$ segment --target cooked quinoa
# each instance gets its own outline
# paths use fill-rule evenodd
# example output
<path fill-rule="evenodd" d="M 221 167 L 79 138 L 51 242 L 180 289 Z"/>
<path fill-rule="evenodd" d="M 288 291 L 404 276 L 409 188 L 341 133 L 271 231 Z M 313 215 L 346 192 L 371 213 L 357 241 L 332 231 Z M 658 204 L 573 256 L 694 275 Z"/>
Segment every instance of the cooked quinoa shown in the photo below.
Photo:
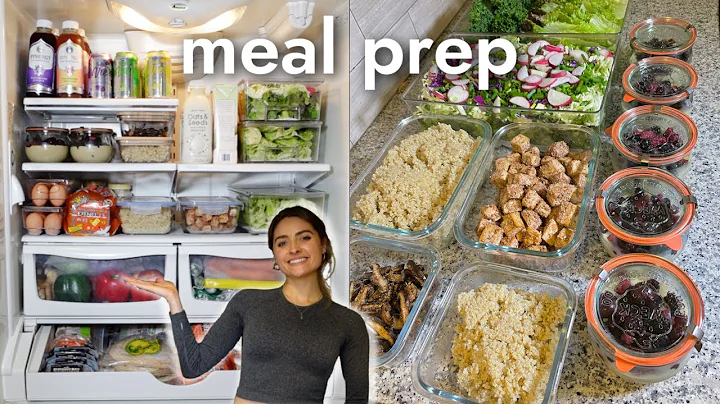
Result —
<path fill-rule="evenodd" d="M 482 402 L 513 403 L 530 403 L 542 401 L 559 338 L 559 329 L 563 322 L 566 302 L 562 296 L 552 298 L 546 293 L 538 294 L 509 288 L 505 285 L 485 284 L 475 290 L 462 293 L 458 296 L 457 306 L 462 321 L 457 327 L 452 347 L 453 363 L 459 367 L 457 378 L 459 386 L 473 399 Z"/>
<path fill-rule="evenodd" d="M 438 124 L 418 133 L 410 136 L 388 151 L 383 162 L 375 171 L 365 194 L 357 201 L 353 215 L 354 220 L 382 226 L 413 231 L 422 229 L 433 223 L 440 215 L 464 171 L 479 141 L 474 139 L 464 130 L 453 130 L 451 126 L 446 124 Z"/>

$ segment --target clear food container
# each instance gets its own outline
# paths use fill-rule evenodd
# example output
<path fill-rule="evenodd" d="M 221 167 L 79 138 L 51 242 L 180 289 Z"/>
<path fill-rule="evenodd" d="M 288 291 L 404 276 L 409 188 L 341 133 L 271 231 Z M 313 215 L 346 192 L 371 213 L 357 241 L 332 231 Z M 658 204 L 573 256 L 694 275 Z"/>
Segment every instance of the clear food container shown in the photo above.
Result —
<path fill-rule="evenodd" d="M 655 168 L 641 168 L 637 167 L 622 170 L 612 175 L 600 186 L 595 203 L 601 225 L 601 241 L 609 255 L 614 256 L 635 253 L 653 254 L 668 259 L 674 259 L 682 250 L 687 241 L 688 234 L 695 216 L 697 207 L 696 199 L 686 184 L 668 172 Z"/>
<path fill-rule="evenodd" d="M 128 163 L 165 163 L 171 160 L 171 149 L 173 142 L 173 138 L 159 137 L 127 137 L 118 139 L 121 157 L 123 162 Z"/>
<path fill-rule="evenodd" d="M 406 360 L 409 355 L 428 307 L 424 307 L 424 302 L 428 300 L 437 274 L 441 268 L 441 257 L 438 251 L 431 247 L 367 236 L 354 236 L 350 242 L 350 305 L 365 318 L 374 341 L 370 362 L 371 367 L 392 367 Z M 397 329 L 388 323 L 394 324 L 395 317 L 388 316 L 389 311 L 392 306 L 388 306 L 387 323 L 383 318 L 383 314 L 374 311 L 378 304 L 365 292 L 376 285 L 371 279 L 372 268 L 376 263 L 382 273 L 382 268 L 389 266 L 394 269 L 403 264 L 402 281 L 413 279 L 402 286 L 403 298 L 410 302 L 408 295 L 415 296 L 409 304 L 409 313 L 401 328 Z M 410 261 L 422 268 L 425 276 L 423 286 L 417 287 L 418 280 L 411 275 L 417 266 L 408 266 Z M 400 305 L 398 294 L 389 297 L 391 301 Z M 375 327 L 384 329 L 378 332 Z M 388 340 L 388 335 L 392 340 Z"/>
<path fill-rule="evenodd" d="M 321 139 L 321 132 L 322 123 L 318 121 L 310 122 L 284 123 L 274 123 L 246 121 L 241 123 L 242 127 L 240 142 L 241 148 L 241 158 L 243 162 L 318 162 L 318 152 Z"/>
<path fill-rule="evenodd" d="M 173 137 L 175 121 L 175 114 L 171 112 L 134 112 L 132 113 L 126 113 L 118 114 L 122 136 L 153 137 Z"/>
<path fill-rule="evenodd" d="M 69 150 L 69 133 L 68 129 L 58 128 L 27 127 L 25 133 L 25 152 L 29 161 L 39 163 L 53 163 L 62 162 L 67 158 Z"/>
<path fill-rule="evenodd" d="M 637 166 L 647 166 L 660 168 L 669 171 L 680 179 L 684 179 L 691 166 L 692 152 L 697 143 L 699 130 L 691 118 L 677 109 L 655 105 L 647 105 L 628 110 L 617 119 L 612 127 L 607 129 L 606 133 L 612 137 L 614 148 L 611 158 L 614 171 Z"/>
<path fill-rule="evenodd" d="M 232 258 L 208 255 L 190 255 L 190 279 L 192 283 L 192 296 L 197 300 L 221 302 L 228 302 L 239 290 L 248 289 L 273 289 L 281 287 L 285 281 L 285 277 L 282 272 L 273 269 L 273 259 L 245 258 Z"/>
<path fill-rule="evenodd" d="M 50 207 L 22 206 L 23 218 L 23 225 L 29 235 L 40 235 L 44 233 L 53 236 L 62 233 L 63 226 L 63 222 L 65 218 L 65 207 Z"/>
<path fill-rule="evenodd" d="M 35 206 L 49 206 L 60 207 L 64 206 L 68 196 L 80 188 L 80 184 L 79 180 L 54 179 L 29 179 L 27 183 L 28 198 L 25 199 L 29 201 Z"/>
<path fill-rule="evenodd" d="M 563 279 L 535 272 L 492 263 L 478 262 L 463 269 L 454 275 L 447 288 L 433 304 L 428 320 L 424 322 L 412 362 L 411 378 L 416 391 L 422 395 L 437 401 L 463 403 L 477 403 L 458 384 L 458 367 L 454 364 L 452 348 L 456 330 L 461 321 L 457 306 L 459 294 L 475 290 L 485 284 L 498 284 L 536 294 L 547 293 L 551 298 L 562 297 L 565 302 L 564 313 L 557 313 L 563 317 L 562 323 L 557 332 L 557 344 L 552 351 L 552 363 L 545 381 L 537 385 L 543 390 L 538 394 L 543 403 L 554 402 L 571 333 L 577 306 L 577 296 L 572 285 Z"/>
<path fill-rule="evenodd" d="M 622 82 L 625 93 L 622 103 L 623 109 L 626 110 L 644 105 L 662 105 L 678 109 L 685 113 L 690 113 L 692 109 L 693 93 L 698 81 L 698 75 L 692 66 L 681 60 L 665 56 L 659 56 L 644 59 L 635 64 L 631 64 L 624 72 Z"/>
<path fill-rule="evenodd" d="M 114 140 L 115 133 L 111 129 L 97 128 L 85 128 L 81 127 L 70 130 L 70 153 L 74 161 L 80 163 L 107 163 L 111 161 L 115 153 Z"/>
<path fill-rule="evenodd" d="M 237 195 L 238 200 L 242 201 L 244 208 L 241 226 L 252 234 L 259 234 L 266 233 L 274 217 L 283 209 L 295 206 L 301 206 L 310 210 L 323 220 L 325 201 L 328 194 L 322 191 L 289 186 L 284 187 L 228 188 Z"/>
<path fill-rule="evenodd" d="M 634 52 L 634 57 L 631 61 L 636 62 L 645 58 L 657 56 L 669 56 L 690 63 L 692 59 L 692 47 L 697 37 L 697 30 L 693 25 L 685 21 L 674 18 L 665 17 L 647 19 L 637 24 L 630 30 L 629 35 L 630 45 Z"/>
<path fill-rule="evenodd" d="M 227 197 L 180 197 L 179 202 L 182 208 L 182 224 L 183 230 L 187 233 L 216 234 L 232 233 L 236 231 L 240 214 L 242 203 Z"/>
<path fill-rule="evenodd" d="M 484 122 L 460 116 L 428 115 L 408 117 L 401 121 L 393 132 L 388 137 L 385 143 L 365 169 L 357 178 L 350 188 L 350 227 L 357 230 L 373 233 L 380 236 L 404 240 L 420 240 L 430 243 L 439 248 L 450 243 L 452 239 L 452 222 L 460 207 L 460 203 L 468 192 L 470 182 L 485 156 L 492 134 L 490 127 Z M 358 203 L 370 191 L 369 187 L 373 184 L 376 170 L 381 166 L 391 153 L 390 151 L 412 136 L 440 124 L 449 125 L 454 131 L 463 130 L 469 134 L 476 142 L 467 166 L 463 169 L 455 187 L 449 195 L 437 217 L 425 227 L 421 229 L 414 230 L 391 227 L 392 223 L 385 225 L 368 223 L 354 218 Z M 400 204 L 411 202 L 407 201 L 396 201 Z"/>
<path fill-rule="evenodd" d="M 128 199 L 118 199 L 117 204 L 119 208 L 119 216 L 123 233 L 128 234 L 165 234 L 169 233 L 172 227 L 173 218 L 176 207 L 176 203 L 172 198 L 164 197 L 133 197 Z"/>
<path fill-rule="evenodd" d="M 252 80 L 244 81 L 241 87 L 241 121 L 271 121 L 296 120 L 311 121 L 320 119 L 321 99 L 321 86 L 324 81 L 305 81 L 284 80 L 258 81 Z"/>
<path fill-rule="evenodd" d="M 675 264 L 659 257 L 647 254 L 630 254 L 614 258 L 602 265 L 600 272 L 593 277 L 585 293 L 585 311 L 590 339 L 597 353 L 612 372 L 629 381 L 639 383 L 651 383 L 665 380 L 680 372 L 690 358 L 693 348 L 701 351 L 704 322 L 704 303 L 699 290 L 688 274 Z"/>
<path fill-rule="evenodd" d="M 484 260 L 515 265 L 525 268 L 553 272 L 561 271 L 574 262 L 576 252 L 584 237 L 586 220 L 592 204 L 593 190 L 597 166 L 597 159 L 601 142 L 598 134 L 590 128 L 575 125 L 543 123 L 517 123 L 507 125 L 496 132 L 486 157 L 477 175 L 471 182 L 470 190 L 455 221 L 455 235 L 459 244 L 479 255 Z M 495 159 L 511 154 L 510 140 L 521 133 L 530 139 L 530 145 L 538 147 L 542 154 L 555 142 L 565 141 L 571 153 L 589 153 L 588 171 L 584 190 L 573 196 L 572 203 L 579 202 L 574 214 L 575 225 L 569 227 L 574 230 L 572 238 L 569 243 L 562 248 L 547 252 L 483 243 L 476 231 L 477 226 L 483 216 L 481 210 L 483 206 L 497 203 L 498 190 L 492 182 L 491 177 Z M 548 223 L 544 219 L 543 226 Z"/>
<path fill-rule="evenodd" d="M 127 199 L 133 197 L 132 188 L 132 184 L 126 183 L 110 183 L 106 186 L 114 192 L 117 198 Z"/>
<path fill-rule="evenodd" d="M 555 69 L 548 63 L 536 69 L 531 59 L 517 62 L 514 70 L 503 76 L 492 75 L 489 79 L 489 92 L 484 96 L 474 87 L 469 95 L 467 86 L 477 82 L 477 71 L 474 66 L 464 75 L 444 75 L 431 60 L 426 63 L 402 95 L 402 99 L 415 114 L 461 115 L 485 121 L 495 130 L 509 123 L 533 121 L 577 124 L 585 126 L 603 126 L 611 73 L 615 64 L 615 55 L 620 37 L 616 34 L 494 34 L 452 33 L 447 38 L 464 40 L 474 46 L 482 39 L 491 40 L 498 38 L 513 40 L 518 39 L 522 49 L 528 49 L 533 44 L 541 41 L 570 47 L 561 62 L 570 67 L 590 54 L 601 59 L 606 68 L 596 75 L 602 82 L 596 86 L 596 91 L 582 93 L 590 101 L 572 102 L 574 84 L 569 83 L 579 77 L 593 76 L 590 70 L 579 70 L 574 74 L 555 71 L 571 69 Z M 539 76 L 536 89 L 523 89 L 517 77 L 524 68 L 528 76 Z M 545 95 L 550 93 L 540 88 L 551 88 L 556 91 L 567 92 L 571 99 L 562 98 L 563 103 L 553 96 L 554 108 Z M 562 85 L 551 82 L 543 83 L 544 79 L 551 80 L 553 74 L 564 74 Z M 466 91 L 452 90 L 464 96 L 456 97 L 449 90 L 457 85 Z M 556 52 L 557 48 L 537 50 L 537 57 L 546 52 Z M 529 104 L 523 107 L 523 102 L 511 100 L 515 97 L 524 98 Z M 475 49 L 473 65 L 480 63 Z M 605 56 L 593 54 L 602 50 Z M 506 87 L 504 83 L 512 83 L 513 88 Z M 574 50 L 574 57 L 569 55 L 570 49 Z M 457 60 L 458 65 L 465 60 Z M 494 86 L 500 84 L 500 89 Z"/>

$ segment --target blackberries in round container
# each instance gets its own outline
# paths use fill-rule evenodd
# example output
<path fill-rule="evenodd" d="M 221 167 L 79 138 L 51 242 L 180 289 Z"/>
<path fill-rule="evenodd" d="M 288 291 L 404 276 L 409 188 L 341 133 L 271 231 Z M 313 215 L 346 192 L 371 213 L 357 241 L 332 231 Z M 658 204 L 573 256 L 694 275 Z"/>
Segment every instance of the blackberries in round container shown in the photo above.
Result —
<path fill-rule="evenodd" d="M 662 193 L 655 195 L 646 192 L 641 188 L 637 187 L 633 195 L 625 197 L 619 197 L 608 202 L 607 207 L 607 212 L 612 221 L 625 230 L 636 234 L 645 235 L 651 235 L 660 234 L 671 230 L 680 219 L 679 212 L 679 207 L 671 203 L 670 199 L 664 197 Z"/>

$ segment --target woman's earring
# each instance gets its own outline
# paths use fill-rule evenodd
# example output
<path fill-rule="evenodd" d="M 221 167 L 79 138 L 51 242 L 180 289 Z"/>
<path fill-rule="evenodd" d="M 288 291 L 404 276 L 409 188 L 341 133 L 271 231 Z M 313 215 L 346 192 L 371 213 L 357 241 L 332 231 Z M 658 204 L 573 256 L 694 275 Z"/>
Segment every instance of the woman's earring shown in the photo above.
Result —
<path fill-rule="evenodd" d="M 279 265 L 275 262 L 273 264 L 273 269 L 276 270 L 280 270 L 280 269 Z"/>
<path fill-rule="evenodd" d="M 326 253 L 323 253 L 322 256 L 322 260 L 324 261 L 326 257 Z"/>

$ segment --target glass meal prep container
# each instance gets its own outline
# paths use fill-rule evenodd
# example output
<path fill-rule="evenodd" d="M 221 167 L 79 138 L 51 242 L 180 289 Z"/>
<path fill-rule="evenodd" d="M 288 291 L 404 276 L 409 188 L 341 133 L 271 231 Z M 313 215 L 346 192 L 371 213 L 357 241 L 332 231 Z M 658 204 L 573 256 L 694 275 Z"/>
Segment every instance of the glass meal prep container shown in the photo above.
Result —
<path fill-rule="evenodd" d="M 687 241 L 692 222 L 696 214 L 697 204 L 696 199 L 686 184 L 671 174 L 661 169 L 636 167 L 622 170 L 610 176 L 599 188 L 595 203 L 601 226 L 601 241 L 609 255 L 614 256 L 632 253 L 643 253 L 656 255 L 668 259 L 674 259 L 682 250 Z"/>
<path fill-rule="evenodd" d="M 636 62 L 645 58 L 657 56 L 669 56 L 690 63 L 692 59 L 692 47 L 697 38 L 697 30 L 693 25 L 680 19 L 664 17 L 647 19 L 638 23 L 630 30 L 629 35 L 630 45 L 634 52 L 632 62 Z"/>
<path fill-rule="evenodd" d="M 124 137 L 173 137 L 175 121 L 175 114 L 171 112 L 134 112 L 130 113 L 125 113 L 117 114 L 120 122 L 121 134 Z"/>
<path fill-rule="evenodd" d="M 319 158 L 318 153 L 321 137 L 322 122 L 318 121 L 306 122 L 260 122 L 246 121 L 241 123 L 242 128 L 240 142 L 242 162 L 318 162 Z"/>
<path fill-rule="evenodd" d="M 27 206 L 22 206 L 23 218 L 23 225 L 29 235 L 38 235 L 45 234 L 53 236 L 57 235 L 63 232 L 63 222 L 65 219 L 65 207 L 49 207 Z"/>
<path fill-rule="evenodd" d="M 415 390 L 424 396 L 437 401 L 472 404 L 477 402 L 468 396 L 458 383 L 458 367 L 454 364 L 452 349 L 457 327 L 462 322 L 458 309 L 458 296 L 462 293 L 472 291 L 486 284 L 498 284 L 536 294 L 547 293 L 551 298 L 562 297 L 566 303 L 561 326 L 557 330 L 558 341 L 551 355 L 552 363 L 543 391 L 539 396 L 544 404 L 554 402 L 574 322 L 578 298 L 573 286 L 563 279 L 532 271 L 486 262 L 477 262 L 461 270 L 454 275 L 447 288 L 439 293 L 440 298 L 433 301 L 428 318 L 423 324 L 420 336 L 414 348 L 411 375 Z"/>
<path fill-rule="evenodd" d="M 128 234 L 166 234 L 171 231 L 173 219 L 177 204 L 172 198 L 166 197 L 130 197 L 132 198 L 118 199 L 117 204 L 123 233 Z"/>
<path fill-rule="evenodd" d="M 698 76 L 694 68 L 689 64 L 681 60 L 665 56 L 660 56 L 643 59 L 636 64 L 631 64 L 623 73 L 622 84 L 625 92 L 622 102 L 622 106 L 625 111 L 629 109 L 644 105 L 660 105 L 675 108 L 689 114 L 692 109 L 693 93 L 698 81 Z"/>
<path fill-rule="evenodd" d="M 55 163 L 62 162 L 67 158 L 69 151 L 69 131 L 63 128 L 39 127 L 28 127 L 25 131 L 25 150 L 28 160 L 37 163 Z"/>
<path fill-rule="evenodd" d="M 614 148 L 611 158 L 614 171 L 637 166 L 647 166 L 660 168 L 668 171 L 679 178 L 684 179 L 691 166 L 692 152 L 698 141 L 698 130 L 693 120 L 687 115 L 676 109 L 668 107 L 655 105 L 646 105 L 629 110 L 622 114 L 615 122 L 612 127 L 607 129 L 605 133 L 612 137 Z"/>
<path fill-rule="evenodd" d="M 452 238 L 452 222 L 458 212 L 460 204 L 469 189 L 469 183 L 482 162 L 492 135 L 491 129 L 485 122 L 460 116 L 432 115 L 421 115 L 407 118 L 402 120 L 364 170 L 356 179 L 350 189 L 350 228 L 375 234 L 382 237 L 398 239 L 405 241 L 418 240 L 429 243 L 439 248 L 451 242 Z M 393 149 L 398 147 L 410 137 L 439 124 L 446 124 L 456 131 L 461 129 L 468 133 L 476 142 L 467 166 L 463 170 L 457 184 L 445 203 L 436 219 L 422 229 L 413 230 L 396 228 L 384 225 L 369 223 L 360 220 L 354 219 L 358 203 L 362 202 L 363 197 L 370 192 L 370 187 L 374 180 L 375 173 L 388 157 Z M 401 200 L 397 203 L 406 203 Z"/>
<path fill-rule="evenodd" d="M 70 130 L 70 154 L 74 161 L 80 163 L 107 163 L 111 161 L 115 153 L 114 139 L 115 134 L 111 129 L 99 128 L 85 128 L 81 127 Z"/>
<path fill-rule="evenodd" d="M 237 195 L 237 199 L 241 201 L 244 207 L 241 223 L 242 228 L 253 234 L 261 234 L 266 233 L 273 218 L 283 209 L 294 206 L 301 206 L 315 213 L 319 218 L 323 218 L 327 193 L 322 191 L 291 186 L 285 187 L 254 187 L 241 188 L 229 187 L 228 189 Z"/>
<path fill-rule="evenodd" d="M 369 236 L 354 236 L 350 242 L 350 303 L 365 319 L 369 325 L 369 333 L 375 338 L 371 350 L 370 367 L 392 367 L 406 360 L 415 341 L 423 318 L 427 313 L 427 309 L 424 305 L 425 301 L 431 299 L 431 294 L 436 276 L 441 268 L 441 257 L 438 251 L 431 247 Z M 392 310 L 397 310 L 402 303 L 398 293 L 390 297 L 390 305 L 383 321 L 383 314 L 374 310 L 378 303 L 366 293 L 377 286 L 371 279 L 374 264 L 378 266 L 381 273 L 383 268 L 399 269 L 402 264 L 402 271 L 386 275 L 385 278 L 392 281 L 392 277 L 401 274 L 404 282 L 403 290 L 403 301 L 409 302 L 409 313 L 406 319 L 398 329 L 394 325 L 399 315 L 391 316 Z M 414 275 L 417 268 L 421 268 L 425 277 L 422 285 L 418 287 L 419 280 Z M 382 328 L 387 333 L 379 332 L 374 328 Z M 415 265 L 410 265 L 411 260 Z"/>
<path fill-rule="evenodd" d="M 182 224 L 183 230 L 187 233 L 210 234 L 218 234 L 233 233 L 236 231 L 242 206 L 242 202 L 226 197 L 181 197 L 178 199 L 181 207 L 182 215 Z"/>
<path fill-rule="evenodd" d="M 577 124 L 585 126 L 603 126 L 608 92 L 610 88 L 610 76 L 615 64 L 615 55 L 620 38 L 618 34 L 494 34 L 452 33 L 447 38 L 464 40 L 474 46 L 482 39 L 504 38 L 522 44 L 519 53 L 529 51 L 531 46 L 536 53 L 535 57 L 528 56 L 521 60 L 520 55 L 513 71 L 501 77 L 490 73 L 488 92 L 478 91 L 477 51 L 473 50 L 473 67 L 462 75 L 446 75 L 438 69 L 432 60 L 426 63 L 402 95 L 402 99 L 415 114 L 461 115 L 485 121 L 495 130 L 508 123 L 533 121 Z M 580 77 L 585 78 L 601 78 L 601 83 L 595 85 L 595 90 L 573 95 Z M 561 61 L 561 68 L 554 68 L 548 60 L 554 53 Z M 588 58 L 600 60 L 598 65 L 593 64 L 582 67 L 578 63 Z M 550 92 L 547 88 L 563 94 L 560 98 L 547 99 Z M 572 101 L 580 95 L 584 98 L 579 102 Z M 532 85 L 526 80 L 525 74 L 532 78 Z M 466 60 L 455 60 L 457 64 Z M 553 46 L 562 44 L 563 48 Z"/>
<path fill-rule="evenodd" d="M 597 167 L 597 160 L 601 142 L 598 134 L 593 129 L 576 125 L 545 123 L 515 123 L 504 126 L 495 134 L 484 162 L 476 177 L 472 181 L 470 189 L 455 222 L 455 236 L 459 244 L 477 254 L 484 260 L 508 264 L 525 268 L 551 272 L 561 271 L 574 262 L 576 252 L 584 237 L 588 213 L 592 206 L 593 188 Z M 562 248 L 547 252 L 490 244 L 481 242 L 476 228 L 483 216 L 481 210 L 483 206 L 496 203 L 499 192 L 491 180 L 491 175 L 494 169 L 496 159 L 508 156 L 512 151 L 509 141 L 519 134 L 524 135 L 530 139 L 530 145 L 537 147 L 542 154 L 555 142 L 564 141 L 572 153 L 589 152 L 588 170 L 585 188 L 571 202 L 579 202 L 574 214 L 576 219 L 573 236 L 569 243 Z M 545 219 L 542 226 L 548 223 Z"/>
<path fill-rule="evenodd" d="M 165 163 L 171 160 L 171 149 L 173 142 L 173 138 L 161 137 L 124 137 L 117 140 L 119 145 L 120 153 L 123 162 L 128 163 Z"/>
<path fill-rule="evenodd" d="M 646 254 L 630 254 L 608 260 L 591 280 L 585 294 L 585 308 L 588 332 L 595 351 L 612 372 L 629 381 L 639 383 L 651 383 L 665 380 L 680 372 L 690 358 L 694 348 L 700 351 L 702 344 L 704 321 L 704 303 L 699 290 L 688 274 L 675 264 L 657 256 Z"/>
<path fill-rule="evenodd" d="M 322 100 L 321 93 L 321 87 L 324 81 L 302 81 L 278 79 L 274 80 L 246 80 L 241 84 L 240 111 L 242 121 L 273 121 L 296 120 L 310 121 L 319 120 Z"/>

